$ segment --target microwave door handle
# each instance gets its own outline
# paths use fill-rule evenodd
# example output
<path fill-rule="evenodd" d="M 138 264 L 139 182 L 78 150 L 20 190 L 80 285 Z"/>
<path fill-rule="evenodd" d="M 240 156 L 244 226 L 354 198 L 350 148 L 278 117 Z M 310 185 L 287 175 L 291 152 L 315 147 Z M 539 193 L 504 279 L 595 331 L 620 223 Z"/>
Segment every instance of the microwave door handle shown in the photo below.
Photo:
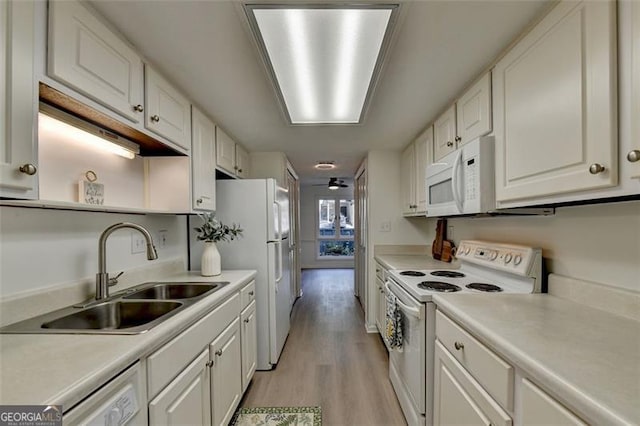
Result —
<path fill-rule="evenodd" d="M 459 213 L 463 213 L 463 202 L 460 194 L 458 190 L 459 188 L 458 176 L 459 166 L 462 159 L 462 149 L 460 149 L 453 164 L 452 175 L 452 191 L 455 202 Z"/>

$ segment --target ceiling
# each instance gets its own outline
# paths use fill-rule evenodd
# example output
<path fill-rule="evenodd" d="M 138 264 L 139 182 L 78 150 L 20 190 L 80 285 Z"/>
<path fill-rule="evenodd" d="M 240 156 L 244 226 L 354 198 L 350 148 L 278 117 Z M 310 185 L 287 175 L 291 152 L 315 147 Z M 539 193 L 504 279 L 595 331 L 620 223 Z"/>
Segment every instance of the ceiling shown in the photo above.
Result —
<path fill-rule="evenodd" d="M 547 9 L 550 0 L 401 1 L 401 8 L 393 39 L 364 121 L 359 125 L 292 126 L 287 123 L 274 89 L 259 55 L 240 1 L 145 0 L 91 0 L 92 4 L 162 73 L 173 82 L 231 136 L 251 151 L 284 151 L 305 183 L 322 183 L 330 176 L 352 176 L 367 151 L 374 149 L 401 149 L 417 136 L 468 84 L 494 60 L 527 25 Z M 320 160 L 334 160 L 338 167 L 332 171 L 315 171 L 312 166 Z"/>

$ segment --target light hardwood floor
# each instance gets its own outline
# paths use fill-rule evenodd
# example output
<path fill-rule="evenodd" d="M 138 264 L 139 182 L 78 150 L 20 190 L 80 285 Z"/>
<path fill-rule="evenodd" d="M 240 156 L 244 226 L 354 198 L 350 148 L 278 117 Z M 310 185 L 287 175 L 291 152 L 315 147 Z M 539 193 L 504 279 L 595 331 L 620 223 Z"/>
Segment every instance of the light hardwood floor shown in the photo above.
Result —
<path fill-rule="evenodd" d="M 292 312 L 290 333 L 276 370 L 256 373 L 241 405 L 245 407 L 290 406 L 322 406 L 323 426 L 340 425 L 407 425 L 388 377 L 388 356 L 378 334 L 369 334 L 365 332 L 363 311 L 353 293 L 353 270 L 342 269 L 338 270 L 304 270 L 302 277 L 303 297 L 298 300 Z"/>

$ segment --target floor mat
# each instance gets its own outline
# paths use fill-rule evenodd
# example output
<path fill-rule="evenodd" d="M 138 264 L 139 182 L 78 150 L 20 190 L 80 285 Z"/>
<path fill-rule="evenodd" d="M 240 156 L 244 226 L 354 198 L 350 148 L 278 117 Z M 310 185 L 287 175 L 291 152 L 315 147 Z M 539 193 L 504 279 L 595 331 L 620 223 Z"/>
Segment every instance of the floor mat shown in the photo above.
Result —
<path fill-rule="evenodd" d="M 257 407 L 253 408 L 239 408 L 229 425 L 233 426 L 319 426 L 322 424 L 321 407 Z"/>

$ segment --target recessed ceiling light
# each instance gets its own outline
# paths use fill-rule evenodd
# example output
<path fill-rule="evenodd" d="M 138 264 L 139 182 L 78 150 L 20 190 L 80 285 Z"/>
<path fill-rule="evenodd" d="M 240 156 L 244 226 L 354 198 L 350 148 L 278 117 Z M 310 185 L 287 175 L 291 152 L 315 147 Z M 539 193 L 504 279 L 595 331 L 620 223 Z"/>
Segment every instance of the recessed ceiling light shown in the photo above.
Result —
<path fill-rule="evenodd" d="M 319 161 L 314 167 L 315 169 L 320 170 L 332 170 L 336 168 L 336 166 L 333 161 Z"/>
<path fill-rule="evenodd" d="M 355 124 L 361 121 L 379 71 L 398 4 L 338 5 L 334 4 L 302 5 L 245 4 L 246 12 L 264 58 L 269 67 L 290 122 L 294 124 Z"/>

